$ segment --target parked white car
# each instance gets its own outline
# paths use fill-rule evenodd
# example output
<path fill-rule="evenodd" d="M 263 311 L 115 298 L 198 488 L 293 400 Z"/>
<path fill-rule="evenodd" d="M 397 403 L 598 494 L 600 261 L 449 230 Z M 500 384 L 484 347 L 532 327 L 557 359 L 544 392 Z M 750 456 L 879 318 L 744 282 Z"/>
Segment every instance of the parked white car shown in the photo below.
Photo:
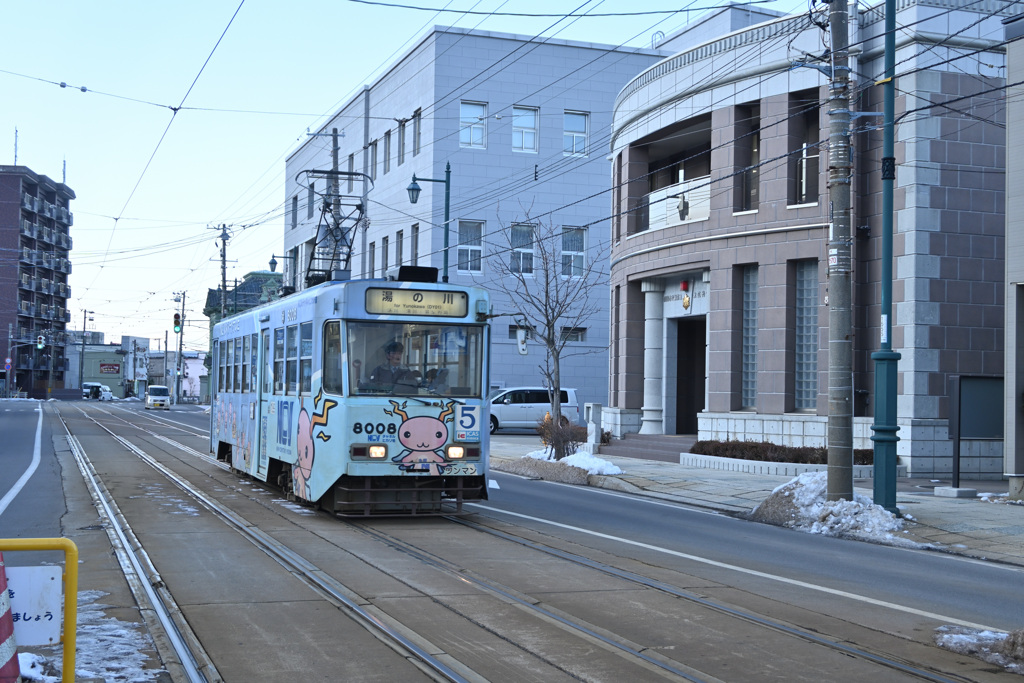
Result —
<path fill-rule="evenodd" d="M 145 401 L 145 409 L 151 409 L 149 408 L 170 410 L 170 395 L 168 386 L 158 385 L 149 385 L 146 392 Z"/>
<path fill-rule="evenodd" d="M 105 385 L 100 385 L 100 393 L 99 400 L 104 401 L 113 401 L 113 396 L 109 386 Z"/>
<path fill-rule="evenodd" d="M 521 428 L 534 429 L 550 410 L 551 405 L 548 390 L 543 387 L 514 387 L 492 391 L 491 404 L 490 430 L 492 434 L 503 428 Z M 580 422 L 580 411 L 576 389 L 562 388 L 561 393 L 561 413 L 565 421 L 576 424 Z"/>

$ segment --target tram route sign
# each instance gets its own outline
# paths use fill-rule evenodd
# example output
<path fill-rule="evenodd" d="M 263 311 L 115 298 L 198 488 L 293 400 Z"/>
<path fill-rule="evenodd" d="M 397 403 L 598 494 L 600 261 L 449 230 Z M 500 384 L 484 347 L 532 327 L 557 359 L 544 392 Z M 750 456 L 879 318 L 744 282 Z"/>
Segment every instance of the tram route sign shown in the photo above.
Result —
<path fill-rule="evenodd" d="M 464 317 L 468 314 L 469 297 L 466 292 L 446 290 L 438 291 L 430 290 L 395 288 L 369 288 L 366 293 L 366 310 L 368 314 L 387 315 Z"/>

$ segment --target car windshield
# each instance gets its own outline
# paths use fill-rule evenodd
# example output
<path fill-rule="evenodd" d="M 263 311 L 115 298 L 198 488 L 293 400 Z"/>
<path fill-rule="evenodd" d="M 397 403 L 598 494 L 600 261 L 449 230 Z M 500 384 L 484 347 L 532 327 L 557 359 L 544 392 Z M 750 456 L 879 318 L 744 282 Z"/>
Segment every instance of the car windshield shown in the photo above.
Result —
<path fill-rule="evenodd" d="M 169 396 L 169 391 L 167 387 L 150 387 L 149 392 L 151 396 L 158 397 L 165 397 Z"/>
<path fill-rule="evenodd" d="M 437 323 L 350 322 L 345 323 L 346 354 L 340 355 L 341 323 L 329 323 L 325 328 L 324 390 L 342 393 L 341 370 L 347 370 L 349 396 L 369 395 L 481 397 L 484 366 L 484 326 Z"/>

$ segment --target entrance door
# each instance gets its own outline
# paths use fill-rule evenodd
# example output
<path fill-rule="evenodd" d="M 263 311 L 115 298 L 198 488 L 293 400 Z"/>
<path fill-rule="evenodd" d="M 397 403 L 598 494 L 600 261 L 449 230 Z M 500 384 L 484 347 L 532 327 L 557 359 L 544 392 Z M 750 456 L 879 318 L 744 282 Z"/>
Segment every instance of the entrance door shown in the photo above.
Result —
<path fill-rule="evenodd" d="M 270 401 L 273 395 L 273 367 L 270 349 L 270 329 L 263 329 L 260 334 L 259 348 L 257 356 L 258 371 L 255 378 L 257 386 L 253 388 L 258 392 L 258 412 L 255 425 L 257 437 L 255 440 L 256 446 L 257 469 L 256 476 L 265 480 L 267 475 L 268 459 L 267 451 L 268 447 L 268 431 L 267 426 L 270 410 Z"/>
<path fill-rule="evenodd" d="M 697 434 L 697 414 L 705 408 L 706 348 L 706 319 L 703 315 L 690 318 L 677 318 L 678 325 L 677 348 L 677 394 L 676 433 L 681 434 Z"/>

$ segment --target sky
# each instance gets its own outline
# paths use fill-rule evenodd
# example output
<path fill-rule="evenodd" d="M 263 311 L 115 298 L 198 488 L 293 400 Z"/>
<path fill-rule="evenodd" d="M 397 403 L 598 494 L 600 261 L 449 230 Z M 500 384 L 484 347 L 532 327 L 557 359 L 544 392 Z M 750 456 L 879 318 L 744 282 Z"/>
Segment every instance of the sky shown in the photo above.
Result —
<path fill-rule="evenodd" d="M 18 164 L 67 185 L 75 192 L 69 329 L 81 329 L 86 310 L 93 312 L 86 329 L 105 332 L 107 342 L 129 335 L 152 339 L 151 348 L 164 348 L 181 294 L 185 301 L 185 351 L 206 350 L 208 319 L 201 314 L 207 291 L 221 283 L 220 226 L 228 226 L 227 279 L 230 286 L 248 272 L 267 269 L 271 256 L 282 254 L 284 222 L 284 167 L 285 158 L 365 84 L 369 84 L 433 24 L 648 48 L 656 31 L 670 35 L 724 0 L 689 0 L 677 14 L 578 18 L 496 16 L 495 12 L 561 14 L 680 10 L 671 0 L 651 0 L 641 5 L 621 0 L 396 0 L 393 5 L 346 0 L 274 2 L 247 0 L 182 0 L 176 3 L 114 2 L 91 3 L 59 1 L 3 4 L 4 28 L 0 49 L 0 166 Z M 805 10 L 805 0 L 777 0 L 763 5 L 784 12 Z M 456 9 L 459 13 L 417 10 L 408 6 Z"/>

